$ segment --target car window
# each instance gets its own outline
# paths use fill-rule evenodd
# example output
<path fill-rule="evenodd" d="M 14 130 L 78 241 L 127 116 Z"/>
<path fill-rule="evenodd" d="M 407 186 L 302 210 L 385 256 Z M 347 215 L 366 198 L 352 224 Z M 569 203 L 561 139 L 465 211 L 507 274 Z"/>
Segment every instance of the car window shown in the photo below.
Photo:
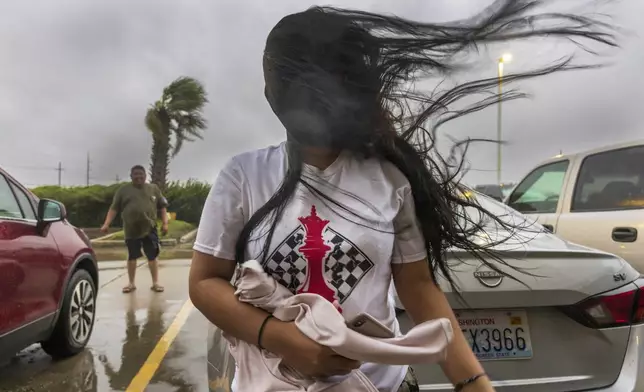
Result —
<path fill-rule="evenodd" d="M 531 172 L 513 191 L 509 199 L 509 205 L 513 208 L 520 212 L 527 213 L 555 213 L 562 190 L 565 175 L 570 162 L 566 160 L 545 165 L 538 168 Z"/>
<path fill-rule="evenodd" d="M 497 219 L 510 225 L 515 230 L 520 228 L 527 231 L 541 231 L 544 229 L 538 223 L 505 204 L 477 191 L 470 191 L 467 189 L 463 189 L 463 196 L 469 199 L 487 211 L 490 215 L 483 215 L 480 210 L 474 207 L 468 206 L 464 208 L 464 214 L 457 214 L 462 229 L 466 231 L 474 229 L 481 229 L 488 234 L 493 233 L 499 233 L 503 236 L 507 235 L 513 237 L 521 242 L 524 239 L 520 236 L 515 237 L 512 232 L 502 233 L 498 230 L 504 231 L 506 229 L 499 226 L 495 219 Z M 463 215 L 467 215 L 468 219 L 465 220 Z"/>
<path fill-rule="evenodd" d="M 510 190 L 505 188 L 501 185 L 497 185 L 491 184 L 493 185 L 477 185 L 474 189 L 474 191 L 481 193 L 490 197 L 496 200 L 502 201 L 506 197 Z"/>
<path fill-rule="evenodd" d="M 594 154 L 585 158 L 581 166 L 575 187 L 571 211 L 575 212 L 620 210 L 625 209 L 644 208 L 644 146 L 635 147 Z"/>
<path fill-rule="evenodd" d="M 10 184 L 15 194 L 26 219 L 36 220 L 36 215 L 33 208 L 33 204 L 31 202 L 29 197 L 18 187 L 13 184 Z"/>
<path fill-rule="evenodd" d="M 23 216 L 18 203 L 5 177 L 0 174 L 0 218 L 23 218 Z"/>
<path fill-rule="evenodd" d="M 515 223 L 517 220 L 522 221 L 527 221 L 525 216 L 513 209 L 493 198 L 479 192 L 466 195 L 471 198 L 481 207 L 482 207 L 493 216 L 509 223 Z M 466 212 L 473 222 L 479 222 L 480 212 L 476 208 L 468 206 L 469 207 L 465 207 Z M 486 222 L 483 222 L 484 227 Z"/>

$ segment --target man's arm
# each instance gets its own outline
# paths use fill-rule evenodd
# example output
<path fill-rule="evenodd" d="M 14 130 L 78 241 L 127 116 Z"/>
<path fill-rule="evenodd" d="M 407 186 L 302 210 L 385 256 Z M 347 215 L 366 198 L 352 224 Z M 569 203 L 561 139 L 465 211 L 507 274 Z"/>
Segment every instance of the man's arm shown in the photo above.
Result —
<path fill-rule="evenodd" d="M 167 200 L 162 193 L 159 187 L 155 185 L 156 189 L 157 205 L 160 211 L 160 216 L 162 223 L 162 230 L 163 234 L 167 234 L 168 230 L 168 217 L 167 210 L 168 204 Z"/>
<path fill-rule="evenodd" d="M 115 218 L 118 213 L 118 212 L 111 207 L 110 208 L 107 214 L 103 225 L 102 230 L 106 231 L 109 227 Z"/>
<path fill-rule="evenodd" d="M 121 208 L 121 187 L 115 194 L 111 205 L 108 211 L 103 225 L 101 228 L 101 232 L 106 232 L 113 221 L 115 219 Z"/>
<path fill-rule="evenodd" d="M 476 375 L 484 373 L 483 368 L 473 353 L 462 332 L 444 293 L 431 277 L 428 260 L 401 264 L 392 264 L 392 270 L 396 291 L 406 311 L 415 324 L 439 318 L 448 318 L 452 323 L 454 334 L 453 339 L 448 348 L 446 360 L 440 365 L 449 380 L 455 385 Z M 476 391 L 481 392 L 495 391 L 487 377 L 480 377 L 474 382 L 465 386 L 461 391 L 466 392 Z"/>
<path fill-rule="evenodd" d="M 168 220 L 167 209 L 164 207 L 160 209 L 161 220 L 162 222 L 162 226 L 161 230 L 163 235 L 167 234 L 169 229 L 168 224 Z"/>
<path fill-rule="evenodd" d="M 161 218 L 162 224 L 167 225 L 168 223 L 168 221 L 167 208 L 164 207 L 160 209 Z"/>

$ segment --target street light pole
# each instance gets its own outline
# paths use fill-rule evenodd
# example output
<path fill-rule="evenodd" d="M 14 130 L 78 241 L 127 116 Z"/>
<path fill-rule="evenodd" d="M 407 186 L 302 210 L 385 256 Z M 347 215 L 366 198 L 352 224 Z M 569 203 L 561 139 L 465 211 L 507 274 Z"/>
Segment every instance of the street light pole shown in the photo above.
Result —
<path fill-rule="evenodd" d="M 512 54 L 505 54 L 498 59 L 498 91 L 497 134 L 497 184 L 500 185 L 502 184 L 502 103 L 503 81 L 504 64 L 512 60 Z"/>

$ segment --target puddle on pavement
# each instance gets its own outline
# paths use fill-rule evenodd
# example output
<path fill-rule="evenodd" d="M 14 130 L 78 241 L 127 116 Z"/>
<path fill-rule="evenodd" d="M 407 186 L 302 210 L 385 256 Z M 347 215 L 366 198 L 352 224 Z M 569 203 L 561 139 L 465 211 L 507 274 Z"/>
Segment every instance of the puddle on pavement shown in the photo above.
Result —
<path fill-rule="evenodd" d="M 104 290 L 99 295 L 97 306 L 99 312 L 93 333 L 87 349 L 79 355 L 66 360 L 54 361 L 35 345 L 23 351 L 8 364 L 0 366 L 0 391 L 23 392 L 41 391 L 64 392 L 124 391 L 137 373 L 184 303 L 176 295 L 166 301 L 169 292 L 158 294 L 139 289 L 131 295 L 120 295 L 120 287 L 115 288 L 119 290 Z M 206 346 L 207 322 L 195 309 L 173 343 L 146 391 L 207 391 Z"/>
<path fill-rule="evenodd" d="M 51 391 L 102 391 L 98 386 L 98 379 L 96 369 L 96 360 L 94 354 L 88 349 L 72 358 L 59 361 L 54 361 L 40 349 L 39 345 L 34 345 L 21 353 L 0 369 L 0 391 L 16 392 Z"/>

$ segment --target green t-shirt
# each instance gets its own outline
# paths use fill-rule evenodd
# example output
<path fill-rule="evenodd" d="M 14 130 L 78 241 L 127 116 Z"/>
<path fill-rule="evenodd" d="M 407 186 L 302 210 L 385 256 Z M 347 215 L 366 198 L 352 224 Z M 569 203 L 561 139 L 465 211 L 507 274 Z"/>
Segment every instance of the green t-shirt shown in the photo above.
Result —
<path fill-rule="evenodd" d="M 124 233 L 125 239 L 133 239 L 142 238 L 149 234 L 152 228 L 156 227 L 157 211 L 158 209 L 167 207 L 167 202 L 157 185 L 147 183 L 140 186 L 136 186 L 130 183 L 124 185 L 118 189 L 114 197 L 111 208 L 120 213 L 123 223 Z"/>

